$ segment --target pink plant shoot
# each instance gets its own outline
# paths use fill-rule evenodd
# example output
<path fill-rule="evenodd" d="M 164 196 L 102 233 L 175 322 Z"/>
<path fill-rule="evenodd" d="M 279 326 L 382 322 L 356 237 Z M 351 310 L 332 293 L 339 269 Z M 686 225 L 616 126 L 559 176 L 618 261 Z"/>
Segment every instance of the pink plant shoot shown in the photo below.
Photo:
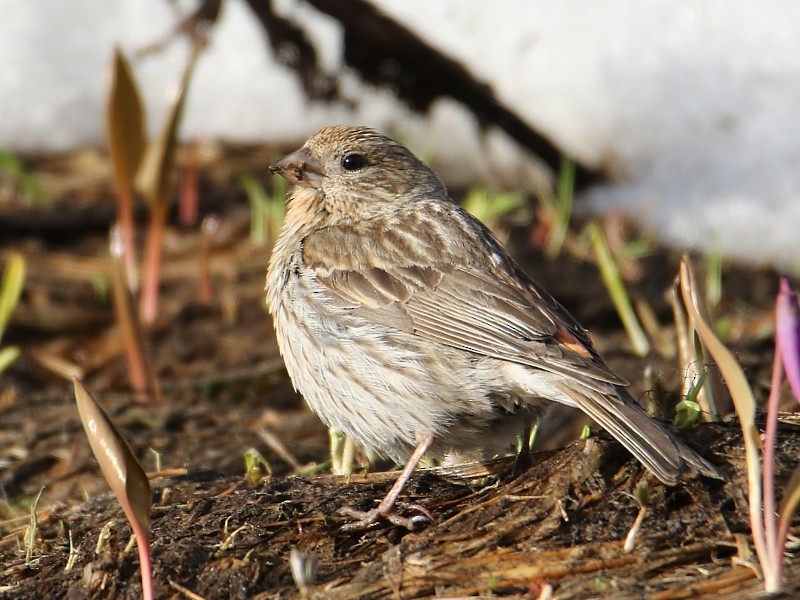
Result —
<path fill-rule="evenodd" d="M 796 400 L 800 403 L 800 310 L 797 295 L 792 288 L 789 280 L 785 277 L 781 279 L 776 311 L 776 340 L 777 350 L 780 355 L 784 371 L 790 387 Z"/>
<path fill-rule="evenodd" d="M 800 403 L 800 309 L 798 305 L 798 298 L 787 278 L 783 277 L 781 281 L 776 307 L 776 354 L 773 372 L 772 390 L 770 394 L 767 425 L 766 450 L 770 452 L 770 459 L 774 461 L 774 447 L 776 440 L 780 390 L 783 370 L 795 399 Z M 800 503 L 800 464 L 794 470 L 786 487 L 778 514 L 777 532 L 773 533 L 780 569 L 783 565 L 783 549 L 792 517 Z M 771 498 L 772 503 L 767 509 L 775 510 L 774 498 Z"/>
<path fill-rule="evenodd" d="M 800 314 L 797 297 L 787 278 L 782 278 L 776 304 L 776 315 L 775 354 L 771 382 L 771 391 L 768 399 L 765 436 L 763 445 L 764 461 L 763 481 L 764 501 L 765 540 L 770 556 L 774 577 L 780 582 L 783 570 L 783 553 L 791 517 L 800 498 L 800 482 L 798 478 L 800 470 L 796 469 L 784 493 L 784 499 L 779 511 L 776 505 L 774 471 L 781 392 L 784 374 L 796 399 L 800 402 Z"/>

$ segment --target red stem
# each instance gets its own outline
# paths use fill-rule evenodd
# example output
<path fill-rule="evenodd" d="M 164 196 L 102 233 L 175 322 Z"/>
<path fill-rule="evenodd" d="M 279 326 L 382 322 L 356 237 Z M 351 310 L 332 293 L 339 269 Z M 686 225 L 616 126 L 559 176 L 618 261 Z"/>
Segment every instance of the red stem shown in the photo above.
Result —
<path fill-rule="evenodd" d="M 138 403 L 147 403 L 149 400 L 150 380 L 148 375 L 149 371 L 144 354 L 141 336 L 135 316 L 131 297 L 125 283 L 124 266 L 119 258 L 112 257 L 112 292 L 117 324 L 119 328 L 128 365 L 128 376 Z"/>
<path fill-rule="evenodd" d="M 125 273 L 128 289 L 134 294 L 138 289 L 138 280 L 133 212 L 133 195 L 130 186 L 126 186 L 118 191 L 118 222 L 121 234 Z"/>
<path fill-rule="evenodd" d="M 161 257 L 164 233 L 167 214 L 167 202 L 156 202 L 152 208 L 148 236 L 145 248 L 143 282 L 140 310 L 140 318 L 143 325 L 147 327 L 154 325 L 158 312 L 158 299 L 160 279 Z"/>
<path fill-rule="evenodd" d="M 154 600 L 153 589 L 152 564 L 151 558 L 149 539 L 145 536 L 141 537 L 136 533 L 136 542 L 140 564 L 140 572 L 142 584 L 142 596 L 143 600 Z"/>
<path fill-rule="evenodd" d="M 783 563 L 783 550 L 777 546 L 777 516 L 775 506 L 774 474 L 775 470 L 775 454 L 780 396 L 783 374 L 779 342 L 777 342 L 773 364 L 770 393 L 767 406 L 767 417 L 763 454 L 763 464 L 762 483 L 764 503 L 763 513 L 768 560 L 776 581 L 780 582 Z"/>
<path fill-rule="evenodd" d="M 181 184 L 179 198 L 179 219 L 181 224 L 185 226 L 192 226 L 197 222 L 198 216 L 199 190 L 199 175 L 195 153 L 192 152 L 181 176 Z"/>

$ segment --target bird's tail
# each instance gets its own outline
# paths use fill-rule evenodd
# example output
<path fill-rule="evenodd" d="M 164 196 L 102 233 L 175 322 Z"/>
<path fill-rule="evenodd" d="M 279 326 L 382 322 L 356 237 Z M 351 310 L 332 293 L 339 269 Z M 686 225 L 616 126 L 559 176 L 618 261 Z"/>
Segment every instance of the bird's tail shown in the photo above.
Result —
<path fill-rule="evenodd" d="M 598 386 L 588 386 L 576 382 L 571 384 L 562 381 L 559 386 L 575 403 L 584 412 L 625 447 L 657 477 L 668 486 L 677 484 L 680 474 L 687 469 L 713 478 L 722 479 L 721 475 L 715 467 L 684 444 L 648 415 L 644 410 L 623 387 L 609 384 Z"/>

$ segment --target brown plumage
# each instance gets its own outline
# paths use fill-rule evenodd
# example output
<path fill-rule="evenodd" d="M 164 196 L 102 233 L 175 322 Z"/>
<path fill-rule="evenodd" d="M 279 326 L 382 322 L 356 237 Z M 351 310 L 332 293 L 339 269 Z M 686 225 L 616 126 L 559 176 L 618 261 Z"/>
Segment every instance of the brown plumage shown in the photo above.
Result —
<path fill-rule="evenodd" d="M 367 128 L 337 127 L 322 128 L 300 149 L 269 168 L 294 184 L 282 233 L 274 248 L 267 278 L 267 301 L 275 323 L 278 343 L 294 385 L 324 422 L 401 464 L 409 460 L 395 487 L 377 510 L 359 514 L 358 528 L 369 525 L 382 515 L 407 526 L 412 523 L 394 513 L 394 500 L 422 454 L 481 449 L 489 453 L 508 447 L 518 433 L 552 401 L 578 407 L 614 436 L 663 482 L 674 485 L 685 466 L 709 476 L 718 476 L 716 469 L 651 419 L 624 389 L 626 382 L 609 369 L 593 348 L 585 330 L 566 310 L 522 271 L 486 227 L 451 201 L 440 178 L 402 145 Z"/>

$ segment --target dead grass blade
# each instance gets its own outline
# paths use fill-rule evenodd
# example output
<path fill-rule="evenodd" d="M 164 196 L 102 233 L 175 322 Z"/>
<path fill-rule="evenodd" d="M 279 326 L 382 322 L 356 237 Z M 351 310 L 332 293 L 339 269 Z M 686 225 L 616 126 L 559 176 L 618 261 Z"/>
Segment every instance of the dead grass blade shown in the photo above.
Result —
<path fill-rule="evenodd" d="M 767 546 L 764 528 L 764 517 L 762 509 L 762 486 L 759 433 L 755 423 L 755 412 L 756 406 L 752 391 L 741 368 L 733 355 L 721 342 L 701 313 L 695 275 L 688 258 L 683 257 L 680 267 L 680 286 L 685 305 L 703 345 L 717 364 L 729 388 L 743 432 L 748 475 L 748 492 L 750 519 L 754 545 L 764 574 L 766 591 L 771 592 L 780 590 L 780 576 L 776 578 L 774 549 Z"/>

